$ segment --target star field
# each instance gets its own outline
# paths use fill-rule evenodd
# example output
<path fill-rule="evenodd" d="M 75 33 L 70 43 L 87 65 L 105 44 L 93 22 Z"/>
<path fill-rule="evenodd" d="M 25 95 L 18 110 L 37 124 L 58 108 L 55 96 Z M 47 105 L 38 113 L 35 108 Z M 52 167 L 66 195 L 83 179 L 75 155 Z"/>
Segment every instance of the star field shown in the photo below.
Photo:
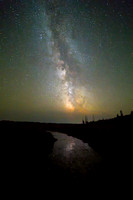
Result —
<path fill-rule="evenodd" d="M 99 1 L 93 0 L 51 0 L 47 1 L 35 0 L 28 1 L 24 0 L 14 1 L 7 1 L 1 0 L 0 5 L 1 26 L 0 37 L 0 119 L 21 120 L 51 122 L 72 122 L 77 123 L 81 121 L 83 115 L 87 115 L 90 120 L 94 114 L 96 119 L 115 116 L 117 112 L 122 109 L 125 114 L 129 113 L 132 109 L 133 105 L 132 99 L 133 83 L 133 28 L 132 24 L 133 18 L 133 0 L 124 1 L 106 0 Z"/>

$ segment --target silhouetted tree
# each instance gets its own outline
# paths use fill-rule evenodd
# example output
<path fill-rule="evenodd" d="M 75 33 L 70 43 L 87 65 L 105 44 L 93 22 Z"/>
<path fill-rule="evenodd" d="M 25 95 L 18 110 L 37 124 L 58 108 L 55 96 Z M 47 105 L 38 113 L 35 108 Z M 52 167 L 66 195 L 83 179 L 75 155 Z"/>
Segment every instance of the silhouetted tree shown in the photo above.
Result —
<path fill-rule="evenodd" d="M 120 116 L 123 117 L 123 113 L 121 109 L 120 112 Z"/>

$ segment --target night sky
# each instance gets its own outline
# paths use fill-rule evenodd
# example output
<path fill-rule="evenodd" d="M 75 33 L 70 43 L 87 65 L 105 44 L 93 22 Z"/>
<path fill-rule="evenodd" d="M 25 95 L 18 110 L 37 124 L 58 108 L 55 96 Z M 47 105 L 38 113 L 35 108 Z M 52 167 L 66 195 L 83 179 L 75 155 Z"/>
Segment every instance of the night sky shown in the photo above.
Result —
<path fill-rule="evenodd" d="M 77 123 L 81 122 L 83 116 L 88 115 L 88 120 L 92 120 L 93 114 L 95 119 L 99 119 L 113 117 L 122 109 L 124 114 L 129 114 L 133 107 L 133 14 L 133 0 L 45 0 L 0 0 L 0 120 L 12 120 L 50 122 L 66 122 Z"/>

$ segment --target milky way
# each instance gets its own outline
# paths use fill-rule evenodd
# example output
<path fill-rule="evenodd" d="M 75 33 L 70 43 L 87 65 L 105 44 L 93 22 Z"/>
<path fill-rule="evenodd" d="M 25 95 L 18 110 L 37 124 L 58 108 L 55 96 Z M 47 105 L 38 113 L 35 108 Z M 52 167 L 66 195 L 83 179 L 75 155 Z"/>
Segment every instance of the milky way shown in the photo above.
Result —
<path fill-rule="evenodd" d="M 124 113 L 129 113 L 133 105 L 132 99 L 133 83 L 133 45 L 132 40 L 133 30 L 132 23 L 133 3 L 131 0 L 125 1 L 112 1 L 106 0 L 100 1 L 84 0 L 55 0 L 45 1 L 37 0 L 8 1 L 0 0 L 1 9 L 0 56 L 0 107 L 1 119 L 26 120 L 54 122 L 79 122 L 86 114 L 91 121 L 93 115 L 97 119 L 113 116 L 122 109 Z"/>
<path fill-rule="evenodd" d="M 66 17 L 60 21 L 60 20 L 56 15 L 56 11 L 55 9 L 52 15 L 51 12 L 48 16 L 45 11 L 44 16 L 45 16 L 44 20 L 46 20 L 45 27 L 44 26 L 47 39 L 47 47 L 49 55 L 49 58 L 52 68 L 50 69 L 53 70 L 56 76 L 55 80 L 54 80 L 56 85 L 56 78 L 58 82 L 59 80 L 59 87 L 55 91 L 60 97 L 60 99 L 64 105 L 65 108 L 69 111 L 80 110 L 84 111 L 84 106 L 86 97 L 85 96 L 85 87 L 81 86 L 79 82 L 78 75 L 79 77 L 78 71 L 81 67 L 82 63 L 82 56 L 78 47 L 76 44 L 76 42 L 72 37 L 72 27 L 73 29 L 71 22 L 69 18 L 67 19 Z M 55 20 L 55 24 L 51 23 Z M 43 38 L 41 34 L 41 38 L 43 41 Z M 52 74 L 51 70 L 50 74 Z M 81 74 L 81 69 L 80 72 Z"/>

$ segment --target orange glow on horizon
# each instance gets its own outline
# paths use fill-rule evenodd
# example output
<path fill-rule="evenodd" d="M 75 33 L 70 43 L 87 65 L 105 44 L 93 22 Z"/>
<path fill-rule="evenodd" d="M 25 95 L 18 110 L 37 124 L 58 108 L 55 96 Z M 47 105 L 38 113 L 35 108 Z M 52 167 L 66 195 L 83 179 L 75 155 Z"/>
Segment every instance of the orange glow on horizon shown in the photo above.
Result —
<path fill-rule="evenodd" d="M 69 101 L 67 101 L 66 104 L 66 109 L 69 111 L 74 111 L 75 109 L 71 102 Z"/>

